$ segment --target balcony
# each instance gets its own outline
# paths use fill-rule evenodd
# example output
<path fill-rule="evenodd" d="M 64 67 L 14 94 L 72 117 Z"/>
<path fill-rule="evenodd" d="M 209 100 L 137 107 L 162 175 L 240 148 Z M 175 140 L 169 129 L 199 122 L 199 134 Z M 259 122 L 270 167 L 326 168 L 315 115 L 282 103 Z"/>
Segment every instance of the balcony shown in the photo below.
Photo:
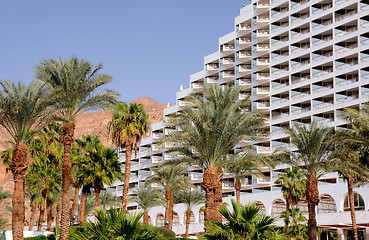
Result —
<path fill-rule="evenodd" d="M 257 180 L 257 184 L 261 185 L 266 184 L 271 184 L 271 177 L 258 177 Z"/>
<path fill-rule="evenodd" d="M 270 74 L 268 73 L 257 73 L 256 76 L 256 80 L 260 83 L 267 81 L 271 80 L 270 79 Z"/>
<path fill-rule="evenodd" d="M 161 164 L 163 161 L 163 157 L 159 156 L 152 156 L 151 159 L 152 163 L 155 164 Z"/>
<path fill-rule="evenodd" d="M 192 83 L 192 88 L 196 90 L 200 90 L 203 89 L 204 85 L 199 83 Z"/>
<path fill-rule="evenodd" d="M 296 107 L 291 110 L 291 115 L 293 115 L 307 112 L 311 110 L 311 107 L 309 106 L 307 107 L 302 107 L 304 108 L 300 107 Z"/>
<path fill-rule="evenodd" d="M 230 79 L 235 77 L 235 76 L 234 72 L 230 71 L 223 71 L 222 74 L 222 78 L 225 79 Z"/>
<path fill-rule="evenodd" d="M 234 182 L 223 182 L 222 185 L 223 189 L 229 190 L 233 190 L 234 188 Z"/>
<path fill-rule="evenodd" d="M 216 77 L 207 77 L 206 80 L 207 83 L 210 84 L 217 83 L 219 79 Z"/>
<path fill-rule="evenodd" d="M 203 173 L 191 173 L 190 175 L 190 179 L 193 181 L 202 181 L 203 177 Z"/>
<path fill-rule="evenodd" d="M 336 22 L 340 21 L 346 18 L 354 15 L 357 14 L 358 10 L 357 9 L 353 9 L 353 10 L 347 12 L 347 13 L 337 16 L 335 19 Z"/>
<path fill-rule="evenodd" d="M 256 94 L 259 95 L 266 95 L 270 94 L 270 88 L 268 87 L 257 87 L 256 90 Z"/>
<path fill-rule="evenodd" d="M 291 10 L 295 8 L 299 7 L 309 2 L 309 0 L 302 0 L 298 2 L 295 2 L 291 1 Z"/>
<path fill-rule="evenodd" d="M 227 65 L 231 65 L 235 63 L 235 60 L 232 58 L 223 58 L 222 60 L 222 64 L 226 66 Z"/>
<path fill-rule="evenodd" d="M 359 81 L 359 79 L 360 78 L 356 77 L 345 79 L 340 78 L 336 77 L 336 86 L 342 86 L 354 83 L 355 82 Z M 364 77 L 362 76 L 361 76 L 362 78 Z"/>
<path fill-rule="evenodd" d="M 152 151 L 157 152 L 161 152 L 162 151 L 162 147 L 156 144 L 152 144 Z"/>
<path fill-rule="evenodd" d="M 222 52 L 229 52 L 234 50 L 235 49 L 234 45 L 224 44 L 221 48 Z"/>
<path fill-rule="evenodd" d="M 210 73 L 214 73 L 218 71 L 219 69 L 219 65 L 217 64 L 207 64 L 206 66 L 206 70 Z"/>
<path fill-rule="evenodd" d="M 344 63 L 338 66 L 336 66 L 336 69 L 342 70 L 343 69 L 354 66 L 358 64 L 358 60 L 354 60 L 346 63 Z"/>
<path fill-rule="evenodd" d="M 257 60 L 256 58 L 256 63 L 257 67 L 264 67 L 269 66 L 270 61 L 269 58 L 258 58 Z"/>
<path fill-rule="evenodd" d="M 249 73 L 251 70 L 251 65 L 238 65 L 237 68 L 237 72 L 242 73 L 240 74 L 245 73 Z"/>
<path fill-rule="evenodd" d="M 310 91 L 309 90 L 307 91 L 301 92 L 297 92 L 291 91 L 291 99 L 296 99 L 308 96 L 310 95 Z"/>
<path fill-rule="evenodd" d="M 278 114 L 277 114 L 273 116 L 272 117 L 273 120 L 276 120 L 281 118 L 285 118 L 286 116 L 286 118 L 290 116 L 290 114 L 288 113 L 280 113 Z M 285 97 L 284 99 L 286 99 Z"/>
<path fill-rule="evenodd" d="M 183 107 L 189 106 L 188 105 L 187 101 L 183 100 L 178 100 L 178 106 Z"/>
<path fill-rule="evenodd" d="M 249 96 L 249 94 L 241 93 L 239 95 L 239 100 L 244 100 L 248 98 Z"/>
<path fill-rule="evenodd" d="M 243 34 L 251 30 L 252 27 L 251 24 L 239 24 L 237 27 L 237 31 L 241 33 L 242 34 Z"/>
<path fill-rule="evenodd" d="M 293 24 L 301 21 L 309 17 L 309 13 L 304 13 L 306 14 L 301 14 L 301 15 L 297 17 L 292 17 L 291 15 L 291 23 Z"/>
<path fill-rule="evenodd" d="M 251 86 L 251 80 L 249 79 L 240 79 L 236 80 L 236 85 L 241 87 L 250 86 Z"/>
<path fill-rule="evenodd" d="M 335 29 L 339 31 L 336 32 L 336 36 L 339 37 L 352 33 L 358 30 L 358 27 L 357 26 L 353 26 L 348 28 L 344 30 Z"/>
<path fill-rule="evenodd" d="M 324 70 L 320 70 L 314 69 L 315 70 L 318 72 L 313 73 L 313 77 L 319 77 L 333 72 L 333 67 L 329 67 L 331 68 L 328 68 Z"/>
<path fill-rule="evenodd" d="M 323 54 L 316 54 L 319 55 L 314 57 L 313 56 L 312 61 L 316 62 L 314 61 L 319 61 L 325 59 L 325 58 L 329 58 L 329 57 L 333 56 L 333 51 L 330 51 L 332 52 L 328 52 Z"/>
<path fill-rule="evenodd" d="M 246 59 L 250 59 L 252 55 L 251 52 L 252 51 L 239 51 L 237 57 L 238 55 L 238 58 L 242 60 Z"/>
<path fill-rule="evenodd" d="M 313 103 L 313 108 L 316 109 L 320 109 L 332 106 L 334 105 L 334 101 L 333 100 L 329 100 L 331 101 L 321 102 Z"/>
<path fill-rule="evenodd" d="M 257 2 L 257 8 L 258 12 L 264 11 L 269 9 L 270 6 L 268 2 Z"/>
<path fill-rule="evenodd" d="M 297 31 L 291 31 L 291 37 L 298 38 L 296 37 L 302 36 L 310 32 L 310 29 L 306 29 L 301 31 L 295 32 Z"/>
<path fill-rule="evenodd" d="M 257 153 L 260 154 L 265 154 L 263 155 L 267 154 L 271 154 L 271 149 L 270 147 L 262 146 L 256 146 Z"/>
<path fill-rule="evenodd" d="M 170 154 L 166 153 L 165 152 L 163 159 L 164 157 L 165 162 L 166 161 L 174 160 L 176 158 L 175 155 Z"/>
<path fill-rule="evenodd" d="M 261 41 L 267 39 L 270 35 L 270 34 L 269 30 L 257 30 L 257 37 L 259 41 Z"/>
<path fill-rule="evenodd" d="M 329 9 L 332 8 L 332 4 L 331 3 L 329 4 L 323 6 L 323 7 L 315 9 L 313 9 L 312 13 L 315 14 L 317 14 L 324 11 Z"/>
<path fill-rule="evenodd" d="M 238 41 L 238 45 L 242 47 L 246 47 L 244 46 L 249 45 L 251 44 L 251 38 L 247 38 L 243 37 L 244 38 L 239 38 Z"/>
<path fill-rule="evenodd" d="M 245 187 L 253 185 L 252 184 L 252 180 L 247 178 L 240 180 L 241 184 L 241 187 Z"/>
<path fill-rule="evenodd" d="M 296 68 L 304 66 L 309 64 L 310 62 L 310 60 L 304 60 L 306 61 L 298 62 L 293 62 L 292 60 L 291 64 L 291 68 Z"/>
<path fill-rule="evenodd" d="M 327 20 L 326 20 L 316 24 L 316 25 L 312 27 L 313 30 L 317 30 L 324 27 L 329 25 L 333 23 L 333 19 L 329 19 Z"/>
<path fill-rule="evenodd" d="M 331 89 L 333 89 L 333 84 L 328 85 L 322 86 L 313 85 L 313 93 L 317 93 L 321 92 L 328 91 Z"/>
<path fill-rule="evenodd" d="M 269 44 L 257 44 L 257 52 L 266 52 L 270 50 L 270 48 Z"/>
<path fill-rule="evenodd" d="M 257 102 L 256 104 L 256 108 L 259 110 L 269 110 L 270 104 L 269 102 Z"/>
<path fill-rule="evenodd" d="M 270 19 L 269 20 L 269 16 L 257 16 L 257 23 L 259 27 L 263 26 L 268 24 Z"/>
<path fill-rule="evenodd" d="M 339 103 L 343 103 L 355 100 L 359 98 L 359 94 L 350 95 L 346 95 L 336 94 L 336 102 Z"/>
<path fill-rule="evenodd" d="M 333 35 L 328 35 L 330 36 L 326 36 L 320 39 L 318 38 L 313 38 L 312 41 L 312 45 L 314 46 L 323 44 L 333 39 Z"/>

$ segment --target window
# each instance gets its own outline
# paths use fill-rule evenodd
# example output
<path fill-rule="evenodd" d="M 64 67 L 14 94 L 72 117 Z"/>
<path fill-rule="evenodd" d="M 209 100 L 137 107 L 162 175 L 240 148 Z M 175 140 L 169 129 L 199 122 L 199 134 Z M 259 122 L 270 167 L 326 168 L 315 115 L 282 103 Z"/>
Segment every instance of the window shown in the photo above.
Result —
<path fill-rule="evenodd" d="M 317 208 L 317 212 L 320 213 L 333 213 L 337 212 L 337 209 L 335 201 L 330 195 L 326 194 L 320 196 L 320 200 L 319 204 Z"/>
<path fill-rule="evenodd" d="M 164 227 L 164 223 L 165 221 L 164 216 L 163 214 L 159 214 L 156 219 L 156 222 L 155 226 L 158 227 Z"/>
<path fill-rule="evenodd" d="M 356 211 L 361 211 L 365 210 L 365 204 L 363 199 L 360 194 L 359 194 L 355 192 L 353 193 L 354 197 L 354 206 Z M 349 200 L 347 195 L 344 202 L 344 211 L 350 211 Z"/>
<path fill-rule="evenodd" d="M 271 214 L 272 217 L 279 217 L 282 212 L 286 210 L 285 202 L 283 200 L 279 199 L 278 199 L 274 201 L 272 205 L 272 209 Z"/>

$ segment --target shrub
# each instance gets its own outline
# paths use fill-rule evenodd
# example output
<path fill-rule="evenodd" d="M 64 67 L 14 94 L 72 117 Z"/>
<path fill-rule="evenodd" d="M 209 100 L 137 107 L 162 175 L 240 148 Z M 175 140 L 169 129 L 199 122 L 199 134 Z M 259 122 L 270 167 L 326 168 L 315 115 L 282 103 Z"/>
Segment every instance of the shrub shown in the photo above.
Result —
<path fill-rule="evenodd" d="M 24 240 L 55 240 L 55 235 L 51 234 L 53 235 L 44 236 L 40 236 L 30 237 L 24 238 Z"/>
<path fill-rule="evenodd" d="M 171 229 L 163 227 L 157 227 L 158 232 L 162 235 L 167 238 L 174 238 L 175 240 L 176 235 Z"/>

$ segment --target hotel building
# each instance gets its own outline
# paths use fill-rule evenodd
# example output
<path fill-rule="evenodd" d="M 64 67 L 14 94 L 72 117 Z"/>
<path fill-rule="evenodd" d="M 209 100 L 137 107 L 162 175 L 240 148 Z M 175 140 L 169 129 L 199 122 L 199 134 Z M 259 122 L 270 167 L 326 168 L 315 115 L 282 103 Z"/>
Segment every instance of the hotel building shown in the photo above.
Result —
<path fill-rule="evenodd" d="M 221 85 L 230 83 L 242 89 L 239 99 L 250 97 L 252 110 L 263 111 L 267 117 L 267 123 L 264 127 L 266 131 L 270 131 L 270 136 L 255 143 L 258 154 L 270 154 L 276 147 L 287 146 L 290 137 L 283 132 L 284 127 L 293 126 L 294 122 L 306 124 L 316 121 L 336 129 L 346 127 L 345 122 L 339 118 L 339 110 L 348 107 L 357 107 L 369 100 L 369 0 L 253 0 L 240 10 L 240 15 L 235 18 L 234 29 L 231 33 L 219 38 L 219 50 L 204 58 L 204 70 L 190 76 L 190 88 L 180 90 L 176 95 L 176 104 L 164 109 L 164 118 L 178 114 L 186 103 L 186 97 L 190 94 L 200 92 L 205 84 L 217 84 Z M 340 239 L 345 239 L 352 233 L 347 201 L 347 187 L 342 178 L 336 173 L 328 173 L 319 180 L 320 203 L 317 210 L 318 225 L 330 231 L 337 231 L 340 235 Z M 273 170 L 265 170 L 262 177 L 248 176 L 242 182 L 241 203 L 255 201 L 266 213 L 276 217 L 285 209 L 285 201 L 278 186 L 272 184 L 288 166 L 280 166 Z M 133 194 L 134 189 L 145 183 L 145 179 L 152 174 L 150 168 L 172 158 L 166 151 L 171 145 L 159 146 L 156 141 L 163 135 L 176 130 L 167 128 L 162 121 L 151 126 L 151 135 L 141 141 L 137 158 L 133 153 L 129 195 Z M 369 239 L 369 190 L 363 187 L 355 190 L 355 204 L 358 225 L 362 235 Z M 185 207 L 180 204 L 175 206 L 174 223 L 173 230 L 178 234 L 184 233 L 185 225 Z M 223 191 L 224 201 L 228 203 L 235 194 L 233 175 L 225 174 L 223 182 Z M 199 210 L 201 206 L 196 206 L 193 211 L 190 227 L 192 234 L 203 230 L 203 215 Z M 164 207 L 155 207 L 149 212 L 152 224 L 158 226 L 164 225 Z M 190 177 L 194 184 L 199 187 L 202 180 L 202 169 L 190 167 Z M 122 183 L 116 183 L 109 191 L 122 195 Z M 137 209 L 136 203 L 130 203 L 130 209 Z M 300 206 L 304 211 L 307 206 L 303 201 Z M 323 234 L 320 239 L 328 239 Z M 124 150 L 121 155 L 124 162 Z"/>

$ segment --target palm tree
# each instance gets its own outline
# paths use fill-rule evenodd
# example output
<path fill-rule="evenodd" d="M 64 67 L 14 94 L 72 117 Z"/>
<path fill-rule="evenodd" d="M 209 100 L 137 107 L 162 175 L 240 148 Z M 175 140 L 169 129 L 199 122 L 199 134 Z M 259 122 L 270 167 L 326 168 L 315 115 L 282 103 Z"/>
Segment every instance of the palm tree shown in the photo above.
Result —
<path fill-rule="evenodd" d="M 172 165 L 162 164 L 161 166 L 152 169 L 154 174 L 146 179 L 146 184 L 151 184 L 155 183 L 160 185 L 164 188 L 166 201 L 165 222 L 165 227 L 172 229 L 173 219 L 173 211 L 174 201 L 173 192 L 180 188 L 187 187 L 190 185 L 188 176 L 187 178 L 188 171 L 181 165 Z"/>
<path fill-rule="evenodd" d="M 298 153 L 291 154 L 291 156 L 287 162 L 293 166 L 305 166 L 306 189 L 305 193 L 308 206 L 308 212 L 309 216 L 308 225 L 308 235 L 310 240 L 314 240 L 317 238 L 316 207 L 319 202 L 318 179 L 327 171 L 329 171 L 329 164 L 332 157 L 331 152 L 334 147 L 334 141 L 332 137 L 333 133 L 333 129 L 322 126 L 318 126 L 316 122 L 313 122 L 310 127 L 301 124 L 295 124 L 294 128 L 286 128 L 285 130 L 290 136 L 292 145 L 297 148 Z"/>
<path fill-rule="evenodd" d="M 229 155 L 225 162 L 224 167 L 227 172 L 233 174 L 235 178 L 235 182 L 236 198 L 237 202 L 240 203 L 240 194 L 242 183 L 241 185 L 241 180 L 250 175 L 259 175 L 260 171 L 259 170 L 261 166 L 266 166 L 266 164 L 261 156 L 257 154 L 255 150 L 251 148 L 247 148 L 243 151 L 236 154 Z"/>
<path fill-rule="evenodd" d="M 244 111 L 251 103 L 247 100 L 242 100 L 238 101 L 240 90 L 230 86 L 221 87 L 217 85 L 212 85 L 204 88 L 203 96 L 191 95 L 186 98 L 187 106 L 183 108 L 181 113 L 177 116 L 170 118 L 167 123 L 167 127 L 180 129 L 180 131 L 173 132 L 164 136 L 162 142 L 173 143 L 177 143 L 178 147 L 173 148 L 171 151 L 181 154 L 182 160 L 194 165 L 204 168 L 204 174 L 202 186 L 206 193 L 205 214 L 205 222 L 207 223 L 214 219 L 221 220 L 221 216 L 218 210 L 222 205 L 222 186 L 223 164 L 226 157 L 240 141 L 249 139 L 258 135 L 259 127 L 263 125 L 264 119 L 259 113 L 248 111 Z"/>
<path fill-rule="evenodd" d="M 70 196 L 71 174 L 72 165 L 70 157 L 70 153 L 71 147 L 74 141 L 75 119 L 78 114 L 83 111 L 89 111 L 107 107 L 111 104 L 115 103 L 118 95 L 115 91 L 110 90 L 106 90 L 98 92 L 95 90 L 105 85 L 111 81 L 111 76 L 106 74 L 101 74 L 97 73 L 102 69 L 102 63 L 94 67 L 89 62 L 72 57 L 66 60 L 46 59 L 41 62 L 41 64 L 35 67 L 36 77 L 46 84 L 53 92 L 55 102 L 54 106 L 58 114 L 55 118 L 62 121 L 62 135 L 61 140 L 64 146 L 63 173 L 63 187 L 62 203 L 61 226 L 61 240 L 66 240 L 69 232 L 70 214 Z"/>
<path fill-rule="evenodd" d="M 132 103 L 128 105 L 122 102 L 118 102 L 113 112 L 113 116 L 112 120 L 107 124 L 108 131 L 113 143 L 117 148 L 117 150 L 125 147 L 125 175 L 123 190 L 122 203 L 122 207 L 125 211 L 127 208 L 128 193 L 129 187 L 129 183 L 131 164 L 131 160 L 132 150 L 135 150 L 135 154 L 137 154 L 137 145 L 141 138 L 146 135 L 149 130 L 149 122 L 148 120 L 149 116 L 143 111 L 143 106 Z"/>
<path fill-rule="evenodd" d="M 283 195 L 286 201 L 286 220 L 290 220 L 289 219 L 290 208 L 296 207 L 301 199 L 305 198 L 306 184 L 306 179 L 304 179 L 304 172 L 298 167 L 294 166 L 291 170 L 287 170 L 286 173 L 280 173 L 278 179 L 273 183 L 280 186 Z M 289 225 L 289 221 L 285 221 L 286 227 Z"/>
<path fill-rule="evenodd" d="M 231 201 L 232 207 L 232 211 L 228 210 L 226 204 L 219 210 L 222 216 L 226 219 L 226 223 L 222 223 L 222 221 L 217 220 L 213 220 L 213 222 L 209 223 L 209 232 L 205 233 L 202 237 L 202 239 L 213 240 L 244 239 L 249 240 L 284 239 L 282 234 L 274 228 L 273 224 L 276 220 L 272 217 L 263 215 L 259 207 L 256 207 L 254 203 L 250 203 L 243 206 L 232 199 Z"/>
<path fill-rule="evenodd" d="M 281 213 L 281 218 L 285 220 L 285 222 L 289 222 L 289 226 L 285 226 L 285 230 L 286 234 L 290 239 L 297 240 L 304 240 L 308 237 L 306 225 L 307 219 L 303 214 L 303 212 L 297 207 L 290 207 L 289 212 L 285 211 Z"/>
<path fill-rule="evenodd" d="M 189 227 L 191 218 L 192 208 L 197 205 L 203 203 L 205 199 L 205 195 L 204 193 L 197 190 L 194 190 L 190 188 L 186 188 L 177 192 L 176 191 L 175 198 L 177 203 L 184 203 L 186 206 L 186 225 L 185 238 L 188 238 L 189 232 Z"/>
<path fill-rule="evenodd" d="M 9 167 L 13 174 L 14 184 L 14 189 L 12 203 L 13 210 L 12 213 L 12 223 L 13 239 L 18 240 L 23 240 L 25 205 L 25 199 L 24 184 L 26 177 L 28 166 L 28 148 L 25 144 L 30 136 L 30 132 L 42 125 L 48 116 L 47 109 L 51 104 L 49 94 L 43 85 L 36 81 L 32 81 L 27 87 L 21 81 L 16 84 L 9 81 L 0 81 L 2 89 L 0 92 L 0 125 L 4 127 L 11 136 L 14 142 L 11 161 Z"/>
<path fill-rule="evenodd" d="M 121 198 L 115 194 L 107 191 L 104 191 L 100 194 L 99 199 L 99 205 L 102 210 L 106 210 L 109 206 L 110 207 L 114 208 L 119 206 L 121 202 Z"/>
<path fill-rule="evenodd" d="M 149 217 L 148 213 L 151 208 L 158 205 L 163 205 L 164 203 L 164 199 L 160 191 L 159 191 L 155 189 L 150 186 L 146 187 L 142 186 L 133 192 L 135 196 L 134 196 L 132 200 L 136 202 L 143 211 L 143 223 L 148 225 Z"/>

